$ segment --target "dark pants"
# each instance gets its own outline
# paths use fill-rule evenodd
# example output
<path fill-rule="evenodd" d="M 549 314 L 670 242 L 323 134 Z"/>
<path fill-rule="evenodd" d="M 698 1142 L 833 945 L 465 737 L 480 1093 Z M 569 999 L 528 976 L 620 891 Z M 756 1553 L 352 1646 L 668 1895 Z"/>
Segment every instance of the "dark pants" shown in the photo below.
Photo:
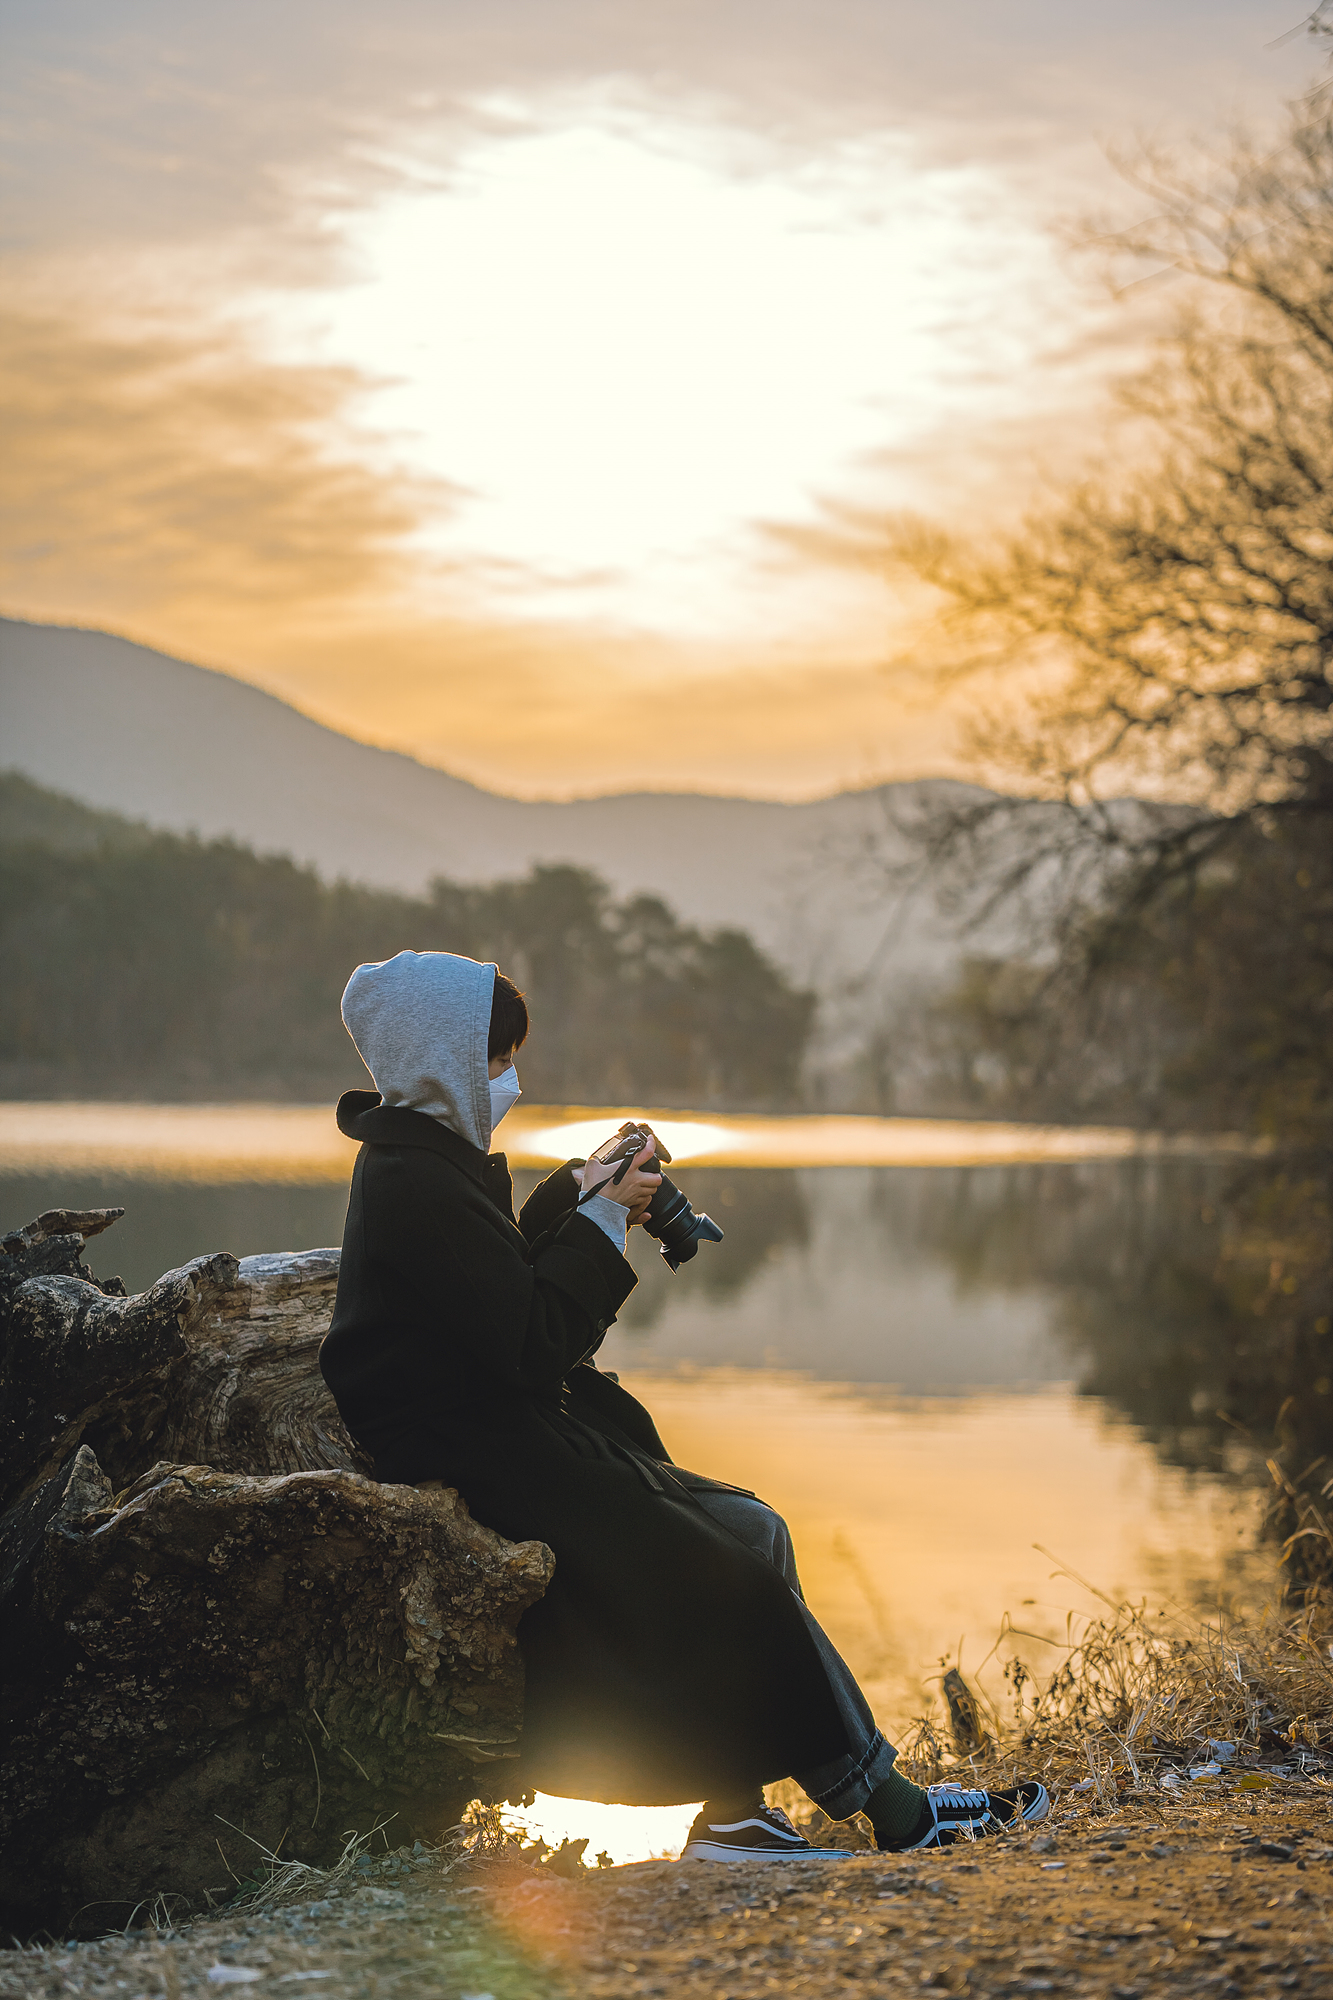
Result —
<path fill-rule="evenodd" d="M 843 1820 L 863 1809 L 873 1790 L 888 1777 L 898 1753 L 885 1739 L 856 1680 L 805 1603 L 797 1571 L 791 1535 L 782 1517 L 756 1497 L 690 1475 L 691 1495 L 710 1516 L 779 1571 L 802 1606 L 808 1629 L 819 1653 L 851 1747 L 845 1755 L 825 1765 L 791 1774 L 804 1791 L 832 1820 Z"/>

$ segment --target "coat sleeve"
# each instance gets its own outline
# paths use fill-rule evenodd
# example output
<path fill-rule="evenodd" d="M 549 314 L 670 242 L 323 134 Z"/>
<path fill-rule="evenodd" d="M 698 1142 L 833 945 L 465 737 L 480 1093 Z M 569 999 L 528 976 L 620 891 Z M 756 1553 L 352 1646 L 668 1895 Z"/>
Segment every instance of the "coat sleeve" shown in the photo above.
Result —
<path fill-rule="evenodd" d="M 543 1393 L 555 1389 L 584 1356 L 595 1350 L 637 1280 L 633 1268 L 594 1224 L 577 1216 L 530 1263 L 520 1232 L 448 1164 L 417 1153 L 409 1166 L 400 1153 L 385 1148 L 367 1167 L 364 1191 L 369 1254 L 394 1266 L 438 1327 L 441 1346 L 461 1348 L 457 1356 L 472 1377 L 515 1393 Z"/>
<path fill-rule="evenodd" d="M 572 1174 L 572 1168 L 585 1164 L 581 1159 L 571 1159 L 555 1170 L 537 1185 L 523 1205 L 518 1217 L 518 1225 L 530 1245 L 539 1235 L 555 1226 L 578 1202 L 581 1191 Z"/>

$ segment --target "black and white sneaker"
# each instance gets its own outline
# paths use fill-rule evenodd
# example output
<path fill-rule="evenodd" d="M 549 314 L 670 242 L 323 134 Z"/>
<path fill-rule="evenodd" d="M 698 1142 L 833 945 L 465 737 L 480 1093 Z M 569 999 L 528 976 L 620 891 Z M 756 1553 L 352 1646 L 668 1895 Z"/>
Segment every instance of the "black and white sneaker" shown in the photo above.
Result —
<path fill-rule="evenodd" d="M 816 1847 L 799 1834 L 783 1811 L 760 1803 L 740 1818 L 731 1821 L 711 1817 L 707 1805 L 694 1820 L 680 1860 L 698 1859 L 724 1862 L 769 1861 L 816 1856 L 822 1859 L 851 1858 L 847 1852 Z"/>
<path fill-rule="evenodd" d="M 957 1842 L 974 1840 L 1024 1824 L 1037 1824 L 1046 1818 L 1051 1804 L 1047 1790 L 1039 1781 L 1029 1781 L 1010 1789 L 991 1791 L 967 1788 L 946 1782 L 928 1787 L 926 1793 L 927 1810 L 917 1829 L 906 1841 L 883 1844 L 887 1851 L 900 1852 L 951 1845 Z"/>

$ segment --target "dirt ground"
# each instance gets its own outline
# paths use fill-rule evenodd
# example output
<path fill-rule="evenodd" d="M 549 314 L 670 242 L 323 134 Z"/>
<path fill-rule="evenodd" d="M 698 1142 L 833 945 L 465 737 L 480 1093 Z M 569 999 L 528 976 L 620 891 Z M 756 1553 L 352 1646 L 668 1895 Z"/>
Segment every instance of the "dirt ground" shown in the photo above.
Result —
<path fill-rule="evenodd" d="M 339 1893 L 264 1914 L 219 1913 L 164 1937 L 144 1933 L 0 1954 L 1 2000 L 55 2000 L 59 1995 L 202 1996 L 253 1988 L 257 1995 L 307 1992 L 334 2000 L 619 2000 L 621 1996 L 695 1995 L 721 2000 L 838 1993 L 1139 1996 L 1296 1994 L 1333 2000 L 1333 1789 L 1295 1780 L 1251 1797 L 1198 1790 L 1127 1805 L 1114 1819 L 1068 1804 L 1036 1831 L 936 1853 L 725 1866 L 658 1861 L 564 1876 L 518 1861 L 476 1860 L 446 1870 L 438 1856 L 404 1851 L 367 1866 Z"/>

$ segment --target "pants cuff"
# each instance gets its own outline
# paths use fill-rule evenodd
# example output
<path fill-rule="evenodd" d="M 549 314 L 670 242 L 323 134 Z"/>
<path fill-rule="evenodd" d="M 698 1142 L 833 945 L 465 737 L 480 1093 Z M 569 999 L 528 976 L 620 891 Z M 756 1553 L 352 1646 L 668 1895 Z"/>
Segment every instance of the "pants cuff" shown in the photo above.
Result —
<path fill-rule="evenodd" d="M 863 1809 L 876 1787 L 887 1779 L 897 1758 L 897 1751 L 876 1728 L 860 1758 L 846 1757 L 798 1776 L 797 1781 L 810 1798 L 832 1821 L 846 1820 Z"/>

